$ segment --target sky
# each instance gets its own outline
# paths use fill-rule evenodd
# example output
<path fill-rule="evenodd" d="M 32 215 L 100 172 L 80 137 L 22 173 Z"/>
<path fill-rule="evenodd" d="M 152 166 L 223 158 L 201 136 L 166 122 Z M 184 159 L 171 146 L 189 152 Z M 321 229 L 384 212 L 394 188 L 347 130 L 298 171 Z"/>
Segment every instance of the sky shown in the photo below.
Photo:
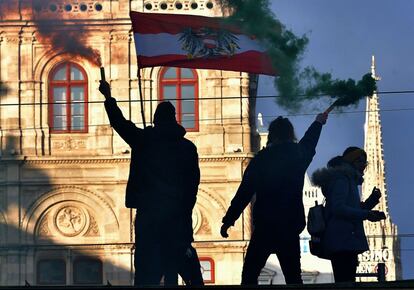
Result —
<path fill-rule="evenodd" d="M 278 19 L 289 29 L 298 35 L 306 34 L 310 41 L 301 63 L 303 66 L 312 65 L 321 72 L 328 72 L 337 78 L 345 79 L 352 78 L 357 80 L 370 71 L 371 55 L 375 55 L 376 63 L 376 73 L 382 78 L 377 84 L 379 92 L 391 91 L 414 90 L 414 18 L 411 13 L 414 9 L 414 1 L 410 0 L 387 1 L 383 0 L 353 0 L 339 1 L 317 0 L 270 0 L 271 8 Z M 403 272 L 403 279 L 414 279 L 414 223 L 412 216 L 414 201 L 413 185 L 414 181 L 413 165 L 414 161 L 413 147 L 414 143 L 414 93 L 379 95 L 380 108 L 389 211 L 393 222 L 398 226 L 398 234 L 413 236 L 401 238 L 401 248 Z M 332 157 L 341 154 L 347 146 L 363 146 L 365 113 L 365 100 L 356 107 L 346 108 L 342 114 L 331 114 L 327 124 L 324 128 L 317 149 L 317 153 L 309 169 L 310 173 L 322 166 Z M 266 126 L 275 116 L 286 114 L 272 99 L 258 99 L 256 111 L 263 114 Z M 305 107 L 297 115 L 289 117 L 296 129 L 296 134 L 300 138 L 315 117 L 304 114 L 315 113 Z M 277 95 L 272 77 L 259 76 L 258 95 Z M 326 103 L 320 111 L 324 110 L 330 103 Z"/>

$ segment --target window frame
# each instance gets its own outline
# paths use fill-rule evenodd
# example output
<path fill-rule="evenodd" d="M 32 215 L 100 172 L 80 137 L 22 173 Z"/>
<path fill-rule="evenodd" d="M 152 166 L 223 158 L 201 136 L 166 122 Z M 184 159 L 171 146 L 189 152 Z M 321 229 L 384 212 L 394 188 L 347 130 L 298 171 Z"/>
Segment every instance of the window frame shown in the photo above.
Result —
<path fill-rule="evenodd" d="M 185 128 L 187 132 L 199 132 L 199 92 L 198 75 L 196 70 L 191 68 L 169 67 L 163 67 L 161 70 L 159 80 L 159 94 L 158 98 L 159 102 L 164 101 L 164 85 L 175 85 L 176 89 L 176 114 L 177 122 L 182 125 L 182 90 L 180 86 L 190 84 L 194 85 L 194 128 Z M 188 78 L 181 78 L 181 69 L 188 69 L 192 71 L 193 77 L 192 79 Z M 176 78 L 164 78 L 165 74 L 169 69 L 176 69 Z"/>
<path fill-rule="evenodd" d="M 59 286 L 63 285 L 67 285 L 67 269 L 66 260 L 63 258 L 45 258 L 37 260 L 36 265 L 36 284 L 39 285 L 49 286 L 52 285 L 59 285 Z M 49 283 L 45 283 L 40 281 L 40 263 L 44 262 L 48 262 L 46 261 L 57 261 L 61 262 L 64 266 L 64 280 L 63 284 Z"/>
<path fill-rule="evenodd" d="M 214 258 L 208 257 L 199 257 L 200 265 L 201 267 L 201 262 L 203 261 L 210 262 L 211 266 L 211 280 L 204 280 L 203 278 L 204 283 L 209 284 L 215 284 L 215 263 L 213 259 Z"/>
<path fill-rule="evenodd" d="M 49 124 L 50 132 L 55 134 L 76 133 L 88 133 L 88 78 L 85 70 L 79 65 L 73 62 L 67 61 L 57 65 L 53 68 L 49 74 L 48 104 L 48 120 Z M 72 129 L 72 104 L 76 102 L 71 101 L 70 91 L 72 86 L 79 87 L 83 87 L 84 91 L 84 100 L 82 101 L 84 105 L 83 115 L 84 117 L 83 126 L 85 127 L 81 130 L 76 130 Z M 55 102 L 54 100 L 53 89 L 58 87 L 65 88 L 66 92 L 66 121 L 67 129 L 54 129 L 54 106 Z M 71 66 L 73 66 L 79 70 L 82 73 L 84 80 L 71 80 L 70 77 Z M 62 67 L 65 67 L 66 80 L 54 80 L 53 78 L 55 75 Z"/>

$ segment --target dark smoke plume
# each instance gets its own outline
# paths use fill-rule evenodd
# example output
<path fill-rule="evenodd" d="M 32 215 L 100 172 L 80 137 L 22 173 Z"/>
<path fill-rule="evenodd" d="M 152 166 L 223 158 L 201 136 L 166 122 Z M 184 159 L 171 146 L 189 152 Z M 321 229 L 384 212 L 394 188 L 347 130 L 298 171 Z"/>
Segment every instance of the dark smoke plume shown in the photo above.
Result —
<path fill-rule="evenodd" d="M 58 6 L 63 6 L 67 3 L 62 0 L 56 0 L 52 2 L 41 0 L 0 0 L 0 20 L 8 20 L 8 17 L 16 17 L 15 15 L 19 13 L 33 22 L 37 28 L 37 37 L 40 42 L 46 44 L 51 45 L 51 50 L 58 53 L 67 53 L 73 56 L 80 56 L 99 66 L 101 65 L 101 60 L 99 51 L 92 48 L 86 44 L 89 34 L 83 25 L 71 23 L 70 18 L 66 19 L 63 18 L 65 14 L 58 11 L 52 12 L 48 11 L 49 5 L 53 5 L 56 10 Z"/>
<path fill-rule="evenodd" d="M 226 20 L 229 24 L 236 25 L 241 28 L 243 32 L 249 35 L 253 35 L 265 46 L 272 61 L 272 65 L 278 73 L 275 83 L 280 95 L 276 100 L 279 105 L 292 112 L 299 110 L 302 106 L 303 102 L 318 98 L 322 95 L 328 95 L 336 99 L 336 106 L 347 106 L 353 104 L 357 104 L 363 97 L 372 95 L 376 87 L 375 80 L 368 74 L 363 76 L 361 80 L 357 82 L 351 79 L 345 81 L 343 80 L 333 79 L 331 74 L 327 73 L 319 73 L 314 67 L 308 67 L 300 72 L 299 65 L 300 61 L 306 49 L 309 40 L 306 35 L 301 36 L 297 36 L 280 22 L 269 8 L 269 0 L 219 0 L 221 6 L 226 13 L 230 15 Z"/>
<path fill-rule="evenodd" d="M 55 24 L 56 26 L 56 21 L 50 20 L 40 20 L 35 22 L 36 24 L 42 41 L 52 45 L 54 51 L 66 53 L 70 54 L 74 56 L 81 56 L 85 58 L 92 63 L 98 65 L 96 66 L 101 66 L 101 59 L 99 51 L 90 47 L 85 45 L 88 37 L 88 33 L 83 26 L 79 25 L 75 25 L 71 24 L 66 26 L 69 30 L 57 30 Z"/>

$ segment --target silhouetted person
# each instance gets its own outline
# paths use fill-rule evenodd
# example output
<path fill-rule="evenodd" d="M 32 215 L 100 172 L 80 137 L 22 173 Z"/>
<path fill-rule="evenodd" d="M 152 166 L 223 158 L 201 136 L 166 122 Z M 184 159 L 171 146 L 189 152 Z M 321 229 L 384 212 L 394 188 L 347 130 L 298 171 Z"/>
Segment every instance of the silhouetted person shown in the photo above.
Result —
<path fill-rule="evenodd" d="M 154 116 L 154 127 L 149 126 L 144 129 L 137 128 L 134 123 L 125 119 L 111 94 L 109 84 L 102 80 L 99 89 L 106 98 L 105 106 L 111 125 L 120 136 L 132 148 L 130 170 L 126 191 L 126 207 L 138 209 L 135 221 L 135 285 L 158 285 L 164 275 L 164 285 L 177 285 L 178 271 L 188 285 L 202 285 L 201 267 L 195 249 L 190 245 L 193 241 L 192 216 L 192 211 L 195 204 L 200 178 L 197 149 L 193 143 L 184 137 L 186 130 L 176 122 L 174 106 L 169 102 L 162 102 L 157 106 Z"/>
<path fill-rule="evenodd" d="M 365 202 L 361 202 L 358 187 L 363 181 L 363 175 L 367 162 L 367 156 L 365 151 L 357 147 L 349 147 L 344 151 L 343 155 L 332 158 L 328 163 L 326 168 L 320 169 L 314 172 L 312 176 L 312 180 L 314 184 L 320 186 L 323 194 L 326 198 L 325 212 L 326 216 L 326 229 L 322 237 L 322 247 L 324 254 L 331 260 L 335 282 L 355 282 L 356 272 L 358 264 L 358 254 L 364 252 L 369 249 L 364 230 L 363 223 L 364 220 L 375 221 L 379 221 L 386 218 L 383 212 L 372 210 L 378 203 L 382 193 L 375 186 L 370 196 Z"/>
<path fill-rule="evenodd" d="M 227 212 L 222 221 L 221 235 L 228 238 L 227 229 L 233 225 L 255 194 L 256 196 L 253 209 L 253 218 L 254 230 L 247 250 L 242 273 L 242 285 L 249 285 L 257 284 L 258 277 L 270 254 L 275 253 L 279 260 L 287 284 L 302 283 L 301 275 L 299 235 L 306 225 L 302 195 L 305 172 L 313 158 L 322 127 L 326 122 L 328 114 L 319 114 L 300 141 L 296 144 L 295 139 L 294 128 L 288 119 L 280 117 L 272 121 L 269 127 L 269 132 L 267 146 L 252 159 L 245 171 L 243 178 L 236 194 Z"/>

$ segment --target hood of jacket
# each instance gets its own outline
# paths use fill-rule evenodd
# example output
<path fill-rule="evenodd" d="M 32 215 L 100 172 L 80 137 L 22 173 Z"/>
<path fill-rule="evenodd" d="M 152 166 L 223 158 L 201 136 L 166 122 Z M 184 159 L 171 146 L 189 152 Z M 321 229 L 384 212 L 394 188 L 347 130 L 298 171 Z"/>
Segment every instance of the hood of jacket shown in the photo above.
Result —
<path fill-rule="evenodd" d="M 173 122 L 169 123 L 160 125 L 157 125 L 153 127 L 148 127 L 146 128 L 151 128 L 151 134 L 153 138 L 161 140 L 170 141 L 175 141 L 181 139 L 185 136 L 186 132 L 186 130 L 180 124 Z"/>
<path fill-rule="evenodd" d="M 336 179 L 342 176 L 345 176 L 352 180 L 355 180 L 358 185 L 362 184 L 363 178 L 361 174 L 347 162 L 343 162 L 339 165 L 334 167 L 325 167 L 317 170 L 312 174 L 311 179 L 312 183 L 317 186 L 321 187 L 323 189 L 327 187 L 330 184 Z"/>

